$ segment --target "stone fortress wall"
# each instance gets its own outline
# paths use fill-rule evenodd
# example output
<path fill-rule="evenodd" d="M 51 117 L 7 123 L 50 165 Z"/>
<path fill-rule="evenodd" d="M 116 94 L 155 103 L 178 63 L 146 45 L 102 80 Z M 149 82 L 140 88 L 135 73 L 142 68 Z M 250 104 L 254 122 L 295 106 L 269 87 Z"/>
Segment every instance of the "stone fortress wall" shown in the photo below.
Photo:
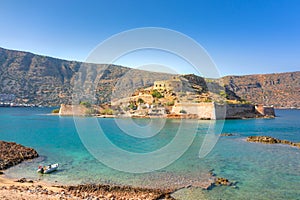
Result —
<path fill-rule="evenodd" d="M 178 77 L 174 76 L 172 79 L 163 81 L 155 81 L 154 84 L 153 88 L 154 90 L 163 91 L 169 91 L 180 92 L 182 89 L 182 82 Z"/>
<path fill-rule="evenodd" d="M 234 119 L 251 118 L 268 116 L 269 117 L 275 117 L 275 112 L 273 107 L 264 106 L 258 110 L 256 105 L 248 104 L 217 104 L 213 102 L 202 102 L 200 103 L 176 103 L 173 107 L 171 113 L 178 114 L 182 114 L 183 112 L 187 114 L 193 114 L 198 115 L 198 118 L 203 119 Z"/>

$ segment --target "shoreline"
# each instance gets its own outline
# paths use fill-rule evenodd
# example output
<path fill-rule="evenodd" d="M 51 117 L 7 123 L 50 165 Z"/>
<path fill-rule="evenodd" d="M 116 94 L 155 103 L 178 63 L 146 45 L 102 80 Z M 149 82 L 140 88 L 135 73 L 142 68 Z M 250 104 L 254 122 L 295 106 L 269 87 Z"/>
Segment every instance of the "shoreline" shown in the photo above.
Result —
<path fill-rule="evenodd" d="M 64 117 L 84 117 L 103 118 L 107 118 L 126 119 L 131 119 L 129 118 L 136 119 L 185 119 L 200 120 L 209 121 L 228 120 L 238 120 L 257 119 L 273 119 L 277 117 L 278 116 L 266 116 L 246 117 L 235 117 L 237 118 L 232 117 L 223 119 L 216 119 L 202 118 L 198 118 L 188 114 L 186 115 L 166 116 L 126 116 L 106 115 L 78 115 L 64 114 L 51 113 L 47 114 L 44 115 L 46 115 Z"/>
<path fill-rule="evenodd" d="M 156 200 L 161 199 L 172 200 L 176 200 L 170 194 L 179 190 L 171 189 L 155 189 L 126 186 L 111 185 L 95 184 L 73 185 L 52 185 L 43 181 L 38 181 L 28 180 L 24 178 L 18 179 L 9 178 L 4 174 L 0 174 L 0 199 L 12 200 L 19 199 L 19 198 L 36 200 L 41 199 L 50 199 L 48 200 L 57 199 L 116 199 L 114 200 L 123 199 L 135 199 Z"/>

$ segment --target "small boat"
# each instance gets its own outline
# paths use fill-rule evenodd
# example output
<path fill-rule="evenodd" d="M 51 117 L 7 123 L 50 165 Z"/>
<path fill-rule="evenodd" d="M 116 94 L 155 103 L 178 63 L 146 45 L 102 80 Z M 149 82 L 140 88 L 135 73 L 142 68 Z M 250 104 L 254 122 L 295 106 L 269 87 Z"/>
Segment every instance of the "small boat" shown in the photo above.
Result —
<path fill-rule="evenodd" d="M 58 165 L 60 164 L 57 163 L 53 164 L 45 166 L 39 166 L 37 172 L 44 174 L 47 174 L 52 172 L 56 170 L 58 170 L 56 169 L 60 166 Z"/>

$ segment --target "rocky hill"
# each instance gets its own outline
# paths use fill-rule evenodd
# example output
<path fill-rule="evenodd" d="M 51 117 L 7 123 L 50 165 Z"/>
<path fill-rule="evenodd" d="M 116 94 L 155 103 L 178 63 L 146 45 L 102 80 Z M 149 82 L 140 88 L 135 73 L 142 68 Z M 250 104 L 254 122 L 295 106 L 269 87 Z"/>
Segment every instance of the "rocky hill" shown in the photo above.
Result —
<path fill-rule="evenodd" d="M 99 65 L 72 61 L 68 61 L 34 54 L 27 52 L 17 51 L 0 48 L 0 91 L 1 97 L 9 96 L 11 100 L 11 95 L 15 96 L 14 102 L 19 103 L 27 103 L 39 105 L 60 105 L 61 103 L 68 104 L 72 103 L 72 94 L 74 94 L 74 84 L 84 83 L 81 88 L 92 87 L 93 83 L 97 83 L 97 88 L 95 88 L 97 100 L 95 103 L 110 101 L 113 88 L 117 85 L 121 94 L 128 92 L 132 89 L 149 85 L 153 83 L 157 79 L 167 79 L 172 75 L 161 73 L 147 72 L 114 65 Z M 83 100 L 89 97 L 86 92 L 79 97 Z M 78 95 L 80 91 L 75 91 Z M 5 102 L 5 98 L 0 100 Z"/>
<path fill-rule="evenodd" d="M 58 105 L 62 103 L 69 104 L 72 102 L 72 95 L 83 101 L 93 99 L 95 103 L 101 103 L 109 101 L 111 98 L 125 96 L 133 92 L 138 88 L 149 86 L 156 80 L 165 80 L 173 76 L 169 74 L 143 71 L 114 65 L 99 65 L 58 59 L 34 54 L 26 52 L 10 50 L 0 48 L 0 101 L 5 101 L 8 96 L 10 102 L 13 95 L 15 103 L 30 103 L 40 105 Z M 289 73 L 241 76 L 226 76 L 217 82 L 223 82 L 226 89 L 226 93 L 230 96 L 235 98 L 240 97 L 251 101 L 254 103 L 263 103 L 267 105 L 273 105 L 277 107 L 295 107 L 300 108 L 300 98 L 299 94 L 300 86 L 300 72 L 293 72 Z M 90 95 L 95 92 L 94 96 Z M 220 87 L 215 84 L 215 87 Z"/>
<path fill-rule="evenodd" d="M 300 71 L 296 72 L 281 73 L 271 74 L 256 75 L 236 76 L 227 76 L 222 78 L 223 82 L 225 86 L 228 90 L 232 91 L 242 98 L 243 98 L 255 103 L 267 105 L 274 105 L 275 108 L 300 108 Z"/>

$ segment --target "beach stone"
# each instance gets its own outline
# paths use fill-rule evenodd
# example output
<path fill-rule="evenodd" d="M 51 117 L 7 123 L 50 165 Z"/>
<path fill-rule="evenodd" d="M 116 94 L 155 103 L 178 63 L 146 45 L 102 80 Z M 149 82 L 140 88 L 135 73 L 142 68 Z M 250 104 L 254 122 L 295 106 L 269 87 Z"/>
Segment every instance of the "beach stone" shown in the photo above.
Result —
<path fill-rule="evenodd" d="M 26 178 L 20 178 L 22 179 L 18 179 L 16 182 L 24 183 L 27 182 Z"/>

